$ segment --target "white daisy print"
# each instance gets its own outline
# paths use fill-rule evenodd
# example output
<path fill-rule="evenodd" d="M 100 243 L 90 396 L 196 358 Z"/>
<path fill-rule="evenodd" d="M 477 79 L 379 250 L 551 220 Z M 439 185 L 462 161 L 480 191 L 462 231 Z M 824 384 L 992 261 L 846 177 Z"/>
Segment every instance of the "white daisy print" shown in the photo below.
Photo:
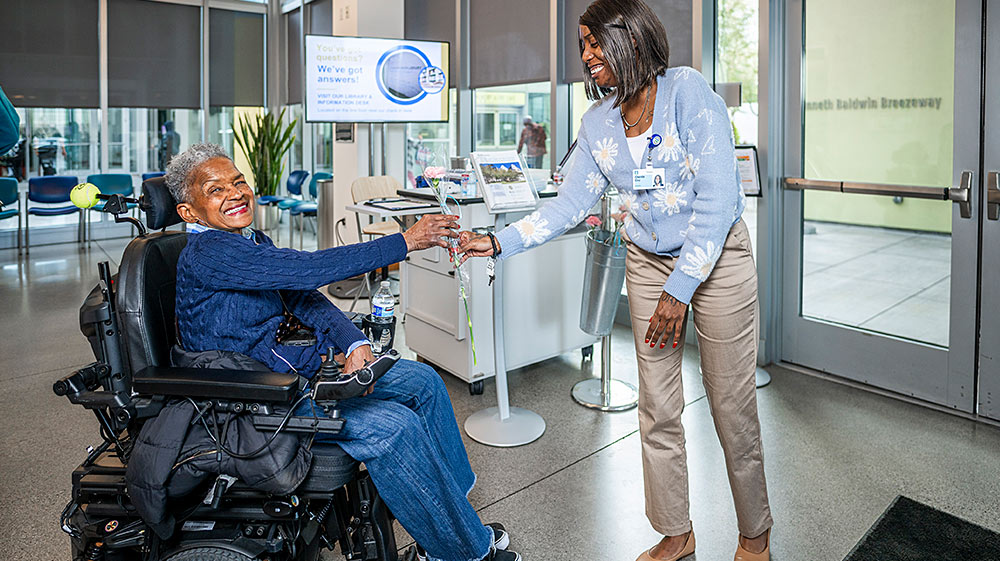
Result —
<path fill-rule="evenodd" d="M 669 216 L 680 212 L 680 207 L 688 204 L 686 199 L 687 195 L 679 183 L 671 183 L 665 185 L 663 189 L 658 189 L 654 191 L 654 207 L 659 209 L 664 212 Z"/>
<path fill-rule="evenodd" d="M 626 226 L 629 226 L 633 220 L 632 214 L 635 207 L 637 198 L 635 192 L 620 192 L 621 207 L 624 213 L 623 222 Z"/>
<path fill-rule="evenodd" d="M 515 223 L 515 227 L 520 234 L 525 247 L 543 243 L 551 232 L 547 227 L 548 221 L 541 218 L 539 212 L 535 212 L 530 215 Z"/>
<path fill-rule="evenodd" d="M 611 137 L 607 137 L 602 140 L 597 142 L 596 149 L 592 150 L 592 154 L 602 171 L 607 174 L 612 170 L 615 164 L 615 158 L 618 154 L 618 146 Z"/>
<path fill-rule="evenodd" d="M 701 155 L 710 155 L 715 153 L 714 139 L 714 135 L 710 135 L 706 141 L 701 151 Z"/>
<path fill-rule="evenodd" d="M 679 170 L 679 175 L 681 180 L 685 180 L 692 179 L 697 174 L 700 167 L 700 159 L 696 158 L 691 154 L 687 154 L 682 161 L 678 164 Z"/>
<path fill-rule="evenodd" d="M 682 272 L 699 280 L 703 281 L 707 279 L 721 253 L 722 247 L 716 247 L 714 243 L 709 241 L 704 249 L 696 246 L 693 253 L 690 252 L 684 255 L 685 264 L 681 266 Z"/>
<path fill-rule="evenodd" d="M 571 220 L 568 225 L 570 228 L 578 224 L 583 220 L 587 213 L 586 209 L 579 211 Z"/>
<path fill-rule="evenodd" d="M 674 80 L 685 79 L 685 80 L 689 78 L 691 73 L 693 72 L 693 68 L 689 67 L 680 67 L 674 76 Z"/>
<path fill-rule="evenodd" d="M 586 186 L 589 191 L 595 194 L 599 194 L 603 192 L 607 184 L 607 181 L 602 174 L 595 172 L 589 172 L 587 176 Z"/>
<path fill-rule="evenodd" d="M 682 155 L 684 151 L 680 141 L 677 128 L 676 123 L 670 122 L 667 130 L 658 149 L 657 159 L 664 162 L 669 161 L 677 161 Z"/>

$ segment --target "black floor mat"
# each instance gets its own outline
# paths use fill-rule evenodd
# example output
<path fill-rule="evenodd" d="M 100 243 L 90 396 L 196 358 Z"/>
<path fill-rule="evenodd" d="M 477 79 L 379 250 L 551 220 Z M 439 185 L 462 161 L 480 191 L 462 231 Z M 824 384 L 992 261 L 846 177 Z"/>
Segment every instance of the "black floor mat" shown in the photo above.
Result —
<path fill-rule="evenodd" d="M 1000 534 L 989 530 L 903 496 L 899 496 L 843 561 L 1000 561 Z"/>

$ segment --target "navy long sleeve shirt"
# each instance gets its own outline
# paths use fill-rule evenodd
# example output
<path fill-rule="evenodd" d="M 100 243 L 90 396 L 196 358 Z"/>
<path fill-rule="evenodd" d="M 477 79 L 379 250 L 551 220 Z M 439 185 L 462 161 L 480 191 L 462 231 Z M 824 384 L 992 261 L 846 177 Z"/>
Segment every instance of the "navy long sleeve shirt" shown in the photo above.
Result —
<path fill-rule="evenodd" d="M 189 236 L 187 245 L 179 257 L 176 290 L 176 312 L 181 346 L 189 351 L 226 350 L 245 354 L 263 363 L 276 372 L 295 372 L 311 377 L 321 363 L 319 355 L 331 345 L 343 353 L 364 336 L 343 313 L 318 291 L 319 287 L 401 261 L 407 253 L 406 242 L 401 234 L 386 236 L 374 241 L 309 252 L 275 247 L 270 238 L 256 230 L 250 240 L 238 234 L 215 230 L 209 230 Z M 276 331 L 284 316 L 282 299 L 291 312 L 315 331 L 319 343 L 310 347 L 282 346 L 276 342 Z"/>

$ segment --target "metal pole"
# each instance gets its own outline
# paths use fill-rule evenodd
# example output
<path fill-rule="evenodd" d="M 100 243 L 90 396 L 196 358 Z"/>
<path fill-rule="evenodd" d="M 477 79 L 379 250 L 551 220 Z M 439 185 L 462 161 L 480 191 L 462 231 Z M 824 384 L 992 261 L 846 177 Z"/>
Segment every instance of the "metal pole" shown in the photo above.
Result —
<path fill-rule="evenodd" d="M 374 149 L 375 145 L 374 136 L 374 123 L 368 123 L 368 176 L 374 176 Z"/>
<path fill-rule="evenodd" d="M 386 139 L 387 125 L 383 122 L 381 125 L 381 134 L 380 138 L 381 146 L 381 150 L 380 154 L 381 158 L 381 164 L 380 171 L 381 175 L 387 175 L 386 166 L 387 168 L 386 161 L 387 163 L 386 154 Z"/>
<path fill-rule="evenodd" d="M 601 374 L 600 379 L 590 378 L 580 381 L 573 386 L 571 394 L 576 402 L 586 407 L 603 411 L 621 411 L 631 409 L 637 405 L 638 397 L 637 389 L 633 385 L 611 378 L 611 338 L 610 334 L 601 338 Z M 611 219 L 609 206 L 611 202 L 606 194 L 601 198 L 601 212 L 602 224 L 608 225 Z"/>

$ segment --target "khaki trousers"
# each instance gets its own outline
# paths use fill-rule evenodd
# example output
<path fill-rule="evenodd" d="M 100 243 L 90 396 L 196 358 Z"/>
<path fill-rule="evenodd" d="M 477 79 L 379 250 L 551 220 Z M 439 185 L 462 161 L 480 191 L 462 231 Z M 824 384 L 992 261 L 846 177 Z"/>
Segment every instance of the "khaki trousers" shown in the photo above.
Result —
<path fill-rule="evenodd" d="M 757 537 L 773 525 L 767 497 L 756 399 L 755 374 L 759 325 L 756 272 L 746 225 L 741 219 L 731 230 L 713 272 L 694 294 L 691 303 L 700 352 L 703 380 L 716 430 L 723 449 L 740 531 L 746 537 Z M 639 399 L 638 406 L 647 517 L 655 530 L 667 536 L 682 535 L 691 529 L 684 430 L 680 420 L 684 405 L 681 370 L 683 335 L 677 348 L 651 348 L 644 341 L 650 318 L 655 311 L 664 283 L 678 259 L 649 253 L 628 242 L 626 283 L 639 369 Z"/>

